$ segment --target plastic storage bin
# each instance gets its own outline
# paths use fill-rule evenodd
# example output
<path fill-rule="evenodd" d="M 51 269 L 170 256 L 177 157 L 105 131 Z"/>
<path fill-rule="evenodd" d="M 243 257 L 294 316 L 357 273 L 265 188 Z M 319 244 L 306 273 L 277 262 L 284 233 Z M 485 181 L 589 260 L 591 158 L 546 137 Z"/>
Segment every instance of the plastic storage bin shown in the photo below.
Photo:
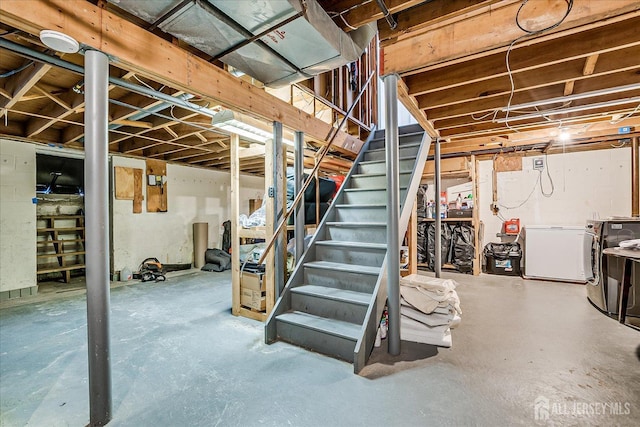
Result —
<path fill-rule="evenodd" d="M 517 276 L 521 276 L 521 266 L 522 252 L 519 243 L 489 243 L 484 247 L 485 267 L 484 272 L 491 274 Z"/>

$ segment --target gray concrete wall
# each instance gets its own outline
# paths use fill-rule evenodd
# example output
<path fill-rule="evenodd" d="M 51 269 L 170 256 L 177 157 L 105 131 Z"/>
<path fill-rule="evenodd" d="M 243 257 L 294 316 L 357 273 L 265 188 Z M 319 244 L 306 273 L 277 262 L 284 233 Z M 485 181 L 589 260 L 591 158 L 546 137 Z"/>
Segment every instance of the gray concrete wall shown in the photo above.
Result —
<path fill-rule="evenodd" d="M 36 206 L 32 200 L 36 195 L 36 180 L 35 167 L 36 151 L 34 145 L 6 140 L 0 140 L 0 299 L 21 296 L 19 289 L 27 289 L 23 293 L 30 294 L 36 285 Z"/>

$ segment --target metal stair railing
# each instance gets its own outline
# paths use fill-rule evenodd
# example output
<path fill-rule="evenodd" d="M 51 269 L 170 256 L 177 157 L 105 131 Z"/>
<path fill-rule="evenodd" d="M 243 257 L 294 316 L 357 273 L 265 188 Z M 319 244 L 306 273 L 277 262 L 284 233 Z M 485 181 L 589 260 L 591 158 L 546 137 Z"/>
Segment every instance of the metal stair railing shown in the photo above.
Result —
<path fill-rule="evenodd" d="M 270 239 L 257 264 L 262 264 L 265 260 L 281 232 L 284 228 L 289 218 L 296 209 L 310 183 L 315 179 L 315 175 L 322 161 L 329 150 L 340 130 L 345 123 L 376 74 L 374 70 L 369 76 L 339 124 L 336 128 L 332 128 L 326 138 L 327 142 L 311 172 L 296 196 L 291 206 L 286 212 Z"/>

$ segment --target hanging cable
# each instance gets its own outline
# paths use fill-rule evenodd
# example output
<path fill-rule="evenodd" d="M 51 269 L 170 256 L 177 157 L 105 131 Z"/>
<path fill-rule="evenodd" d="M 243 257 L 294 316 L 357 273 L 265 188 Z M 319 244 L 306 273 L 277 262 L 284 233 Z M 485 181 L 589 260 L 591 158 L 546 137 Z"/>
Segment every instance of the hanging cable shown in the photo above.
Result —
<path fill-rule="evenodd" d="M 16 74 L 20 72 L 29 67 L 29 66 L 34 64 L 34 61 L 30 61 L 28 62 L 22 66 L 13 70 L 11 70 L 2 74 L 0 74 L 0 78 L 6 78 Z"/>
<path fill-rule="evenodd" d="M 542 178 L 542 172 L 540 169 L 539 174 L 540 189 L 543 196 L 548 198 L 552 196 L 554 192 L 555 187 L 551 176 L 550 174 L 549 165 L 548 161 L 547 154 L 545 154 L 545 161 L 546 167 L 545 167 L 550 184 L 552 190 L 548 193 L 545 192 L 543 187 Z"/>
<path fill-rule="evenodd" d="M 537 35 L 555 28 L 562 24 L 572 10 L 573 4 L 573 0 L 564 0 L 567 4 L 567 9 L 563 17 L 555 23 L 545 28 L 538 30 L 530 30 L 523 27 L 520 23 L 520 13 L 529 0 L 523 0 L 516 14 L 515 20 L 516 24 L 525 34 L 517 38 L 510 44 L 506 54 L 506 58 L 505 58 L 508 75 L 510 82 L 510 94 L 506 109 L 505 126 L 509 129 L 518 132 L 518 130 L 510 126 L 508 119 L 511 105 L 515 91 L 515 86 L 513 78 L 513 74 L 510 65 L 510 55 L 514 45 L 524 38 Z"/>

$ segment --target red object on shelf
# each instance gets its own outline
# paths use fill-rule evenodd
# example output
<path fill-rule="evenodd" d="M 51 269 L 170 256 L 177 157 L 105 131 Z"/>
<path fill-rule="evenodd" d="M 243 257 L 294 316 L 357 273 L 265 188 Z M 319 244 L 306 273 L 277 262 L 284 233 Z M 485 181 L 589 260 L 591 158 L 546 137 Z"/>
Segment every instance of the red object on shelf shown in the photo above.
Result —
<path fill-rule="evenodd" d="M 513 218 L 508 220 L 504 221 L 504 233 L 506 234 L 510 234 L 517 235 L 520 231 L 520 222 L 519 218 Z"/>

